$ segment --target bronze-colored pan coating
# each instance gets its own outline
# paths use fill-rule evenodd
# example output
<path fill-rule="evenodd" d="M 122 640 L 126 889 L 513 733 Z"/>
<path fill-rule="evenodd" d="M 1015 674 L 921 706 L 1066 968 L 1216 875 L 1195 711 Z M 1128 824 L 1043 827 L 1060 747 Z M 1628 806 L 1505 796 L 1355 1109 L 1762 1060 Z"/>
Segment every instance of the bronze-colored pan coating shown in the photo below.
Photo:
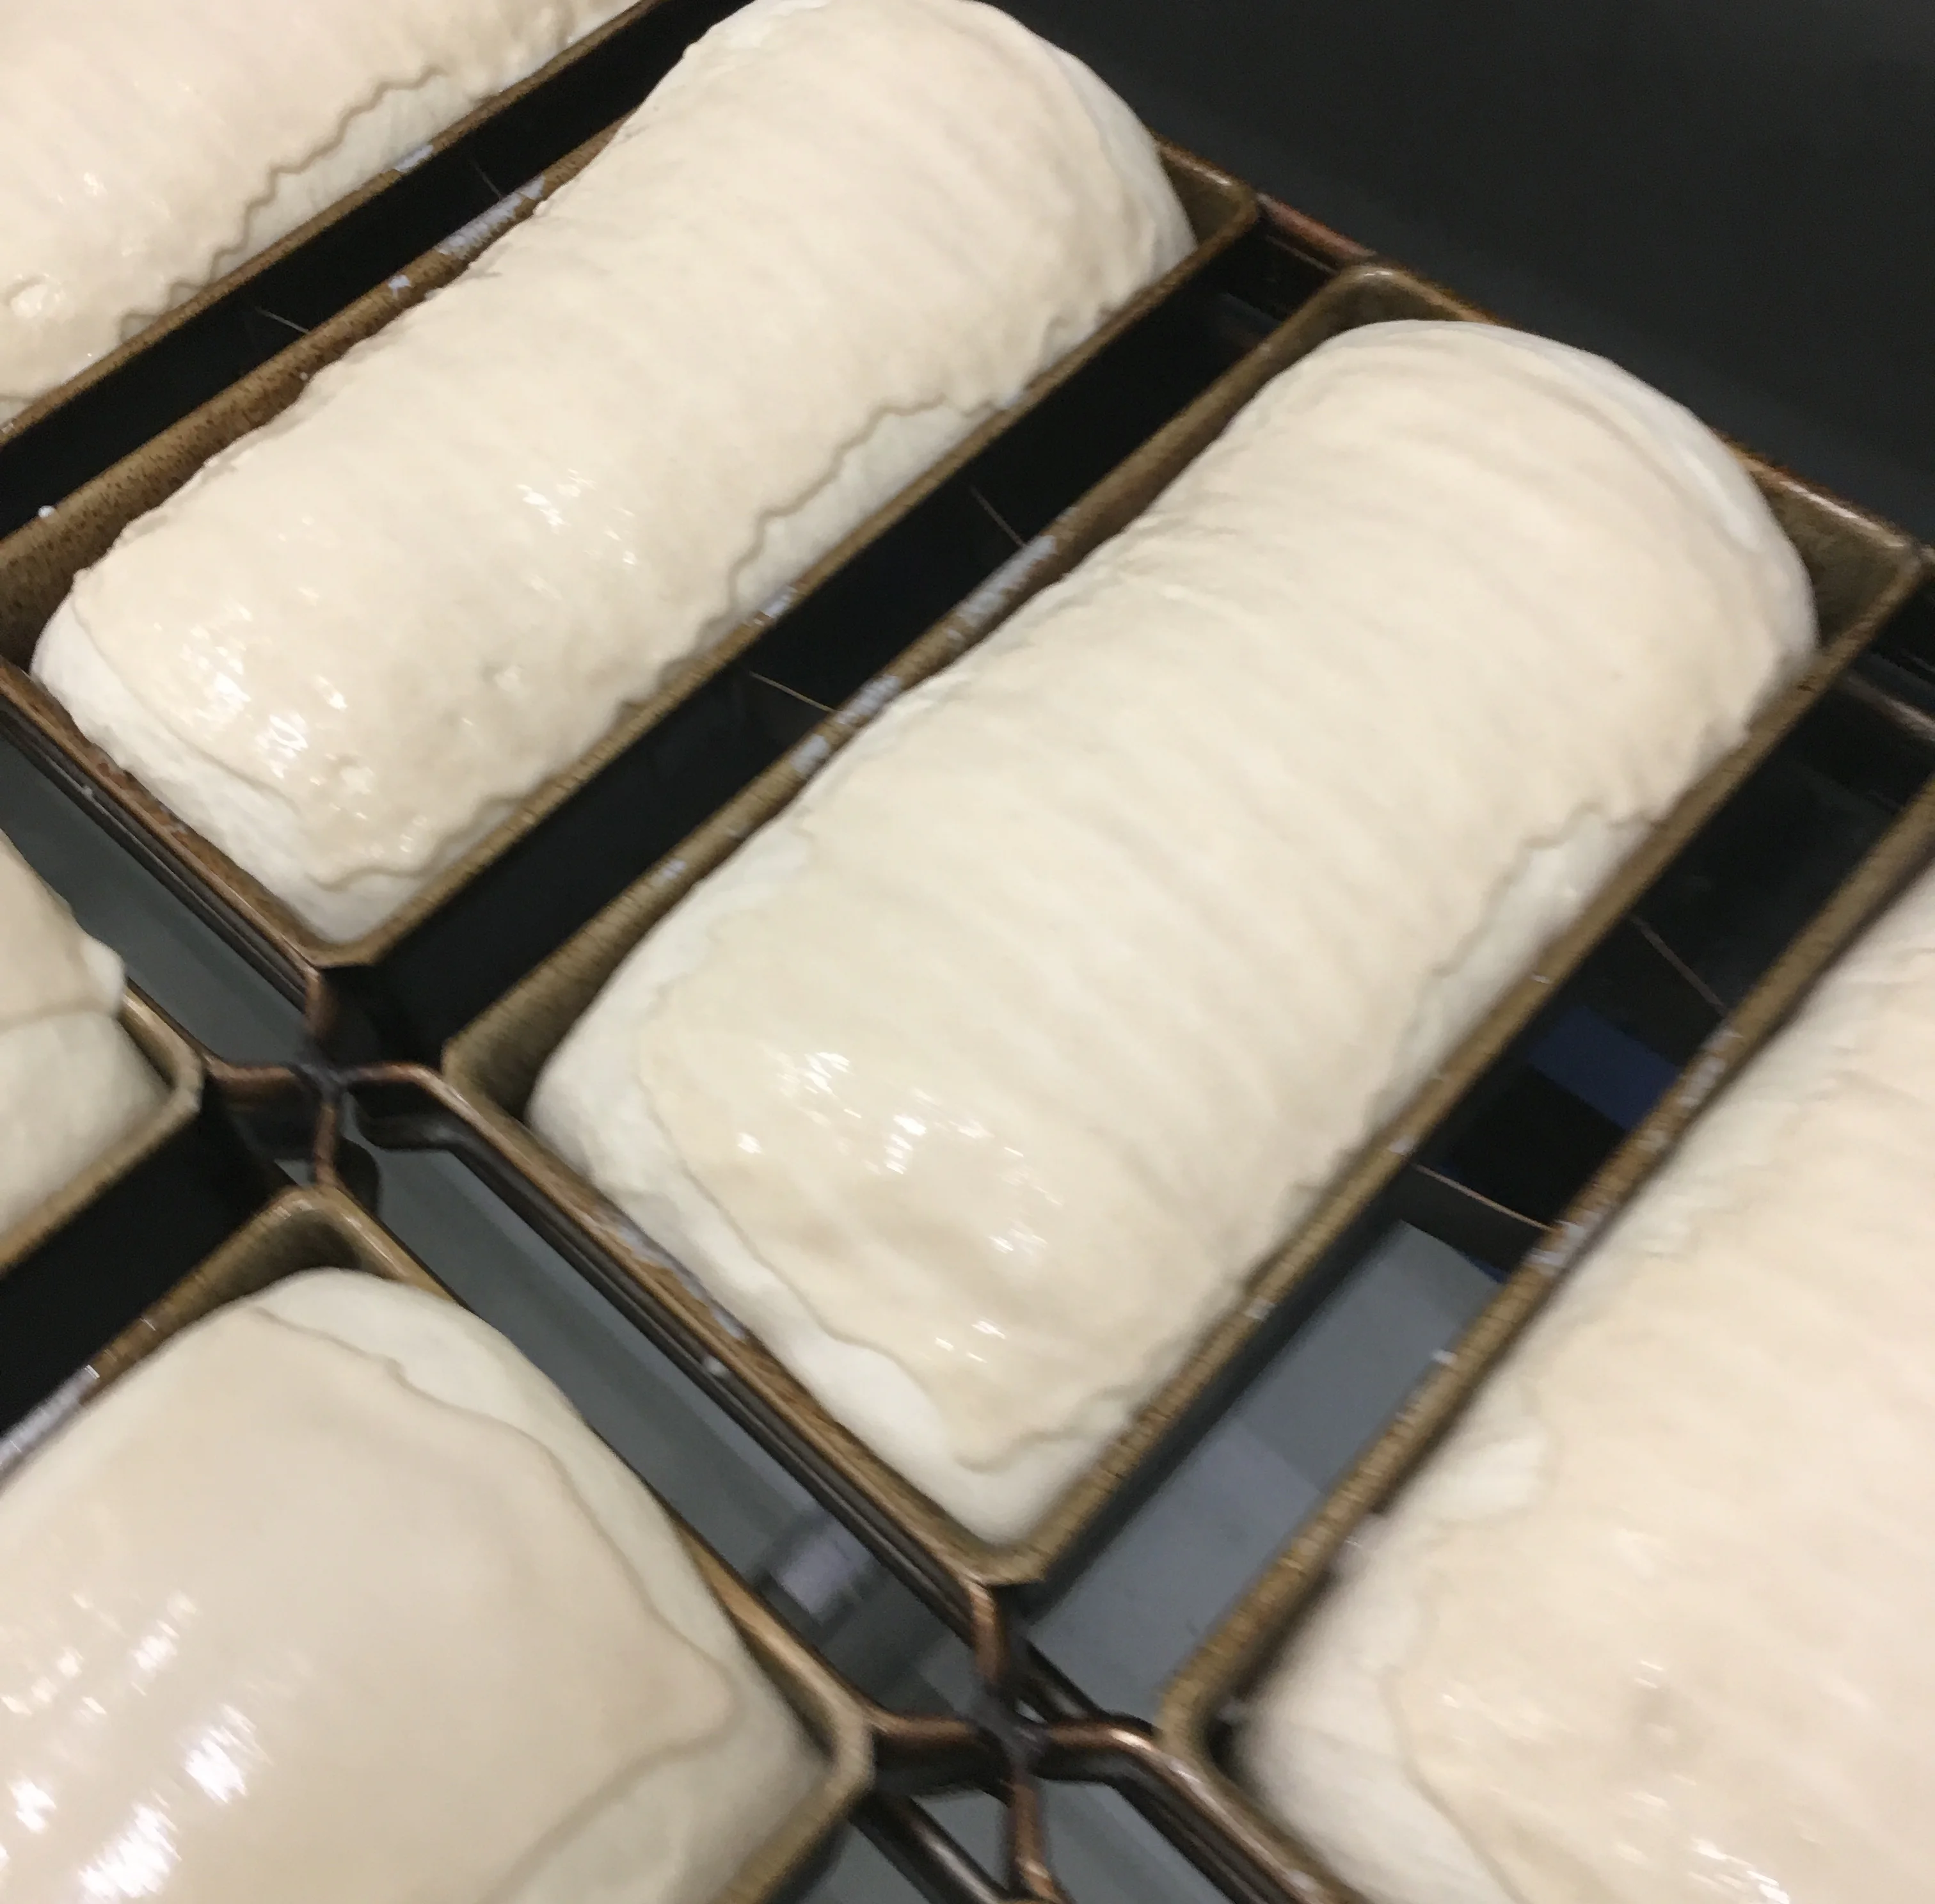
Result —
<path fill-rule="evenodd" d="M 820 1478 L 824 1493 L 952 1592 L 961 1581 L 1030 1586 L 1056 1575 L 1117 1495 L 1187 1423 L 1201 1419 L 1233 1370 L 1438 1124 L 1680 850 L 1873 639 L 1922 576 L 1921 552 L 1900 533 L 1748 454 L 1742 458 L 1805 561 L 1816 599 L 1822 644 L 1813 663 L 1757 717 L 1740 745 L 1702 777 L 1420 1091 L 1351 1162 L 1294 1236 L 1259 1269 L 1184 1364 L 1026 1539 L 1004 1546 L 984 1543 L 943 1513 L 840 1425 L 771 1354 L 724 1321 L 613 1204 L 551 1153 L 521 1121 L 542 1066 L 630 951 L 684 896 L 788 803 L 892 699 L 974 645 L 1145 508 L 1268 381 L 1332 335 L 1379 319 L 1420 316 L 1484 321 L 1483 313 L 1391 265 L 1372 262 L 1348 268 L 847 705 L 450 1043 L 442 1079 L 424 1085 L 465 1128 L 476 1157 L 522 1203 L 557 1215 L 605 1284 L 693 1344 L 768 1414 L 801 1471 Z"/>

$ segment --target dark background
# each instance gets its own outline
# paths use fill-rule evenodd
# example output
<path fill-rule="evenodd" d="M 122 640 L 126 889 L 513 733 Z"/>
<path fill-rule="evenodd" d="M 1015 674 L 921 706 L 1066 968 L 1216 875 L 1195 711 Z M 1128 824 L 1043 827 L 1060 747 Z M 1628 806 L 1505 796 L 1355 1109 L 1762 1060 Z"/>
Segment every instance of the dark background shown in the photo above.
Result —
<path fill-rule="evenodd" d="M 1013 12 L 1091 62 L 1155 127 L 1357 238 L 1514 320 L 1612 355 L 1773 457 L 1935 539 L 1935 0 L 1004 0 Z"/>

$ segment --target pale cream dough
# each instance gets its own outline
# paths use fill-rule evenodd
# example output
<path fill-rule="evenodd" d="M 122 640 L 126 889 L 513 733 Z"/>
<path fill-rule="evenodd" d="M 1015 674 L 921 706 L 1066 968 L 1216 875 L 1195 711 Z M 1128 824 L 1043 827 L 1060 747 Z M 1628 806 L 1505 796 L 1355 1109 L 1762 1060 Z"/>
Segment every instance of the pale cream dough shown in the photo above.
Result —
<path fill-rule="evenodd" d="M 0 1894 L 158 1897 L 167 1904 L 699 1904 L 712 1897 L 824 1772 L 785 1702 L 755 1667 L 659 1507 L 539 1374 L 489 1328 L 434 1296 L 346 1271 L 293 1278 L 193 1327 L 80 1414 L 0 1495 Z"/>
<path fill-rule="evenodd" d="M 960 0 L 762 0 L 702 37 L 588 169 L 447 290 L 321 373 L 291 411 L 220 455 L 80 578 L 40 644 L 34 670 L 92 738 L 325 934 L 341 940 L 374 926 L 659 683 L 666 671 L 756 609 L 1188 251 L 1189 228 L 1149 137 L 1091 74 L 993 8 Z"/>
<path fill-rule="evenodd" d="M 1025 1534 L 1179 1362 L 1330 1180 L 1812 650 L 1813 612 L 1804 569 L 1739 463 L 1683 411 L 1598 360 L 1491 327 L 1401 323 L 1351 331 L 1277 379 L 1148 513 L 970 656 L 900 703 L 644 941 L 547 1066 L 529 1107 L 531 1123 L 788 1364 L 829 1409 L 970 1529 L 996 1540 Z"/>
<path fill-rule="evenodd" d="M 1375 1904 L 1918 1904 L 1935 1853 L 1935 1775 L 1926 1746 L 1935 1674 L 1923 1616 L 1935 1524 L 1935 1297 L 1926 1270 L 1935 1253 L 1935 879 L 1924 879 L 1826 982 L 1798 1020 L 1736 1082 L 1574 1276 L 1287 1649 L 1260 1695 L 1241 1744 L 1246 1778 L 1266 1804 Z"/>
<path fill-rule="evenodd" d="M 627 4 L 619 0 L 334 0 L 325 7 L 285 7 L 243 0 L 0 0 L 0 421 L 69 379 L 171 309 L 428 141 L 483 99 L 526 76 Z"/>
<path fill-rule="evenodd" d="M 123 969 L 117 956 L 82 932 L 65 905 L 42 884 L 5 835 L 0 834 L 0 1239 L 88 1169 L 160 1106 L 164 1086 L 117 1021 L 124 994 Z"/>

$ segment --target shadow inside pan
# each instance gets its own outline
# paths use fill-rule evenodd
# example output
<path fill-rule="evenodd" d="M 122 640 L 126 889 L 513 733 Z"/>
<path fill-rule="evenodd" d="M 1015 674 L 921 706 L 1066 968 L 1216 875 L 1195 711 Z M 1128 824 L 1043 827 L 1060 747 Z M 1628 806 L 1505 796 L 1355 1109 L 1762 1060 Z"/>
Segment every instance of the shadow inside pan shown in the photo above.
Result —
<path fill-rule="evenodd" d="M 1880 686 L 1926 668 L 1935 683 L 1935 608 L 1925 592 L 1913 599 L 1839 689 L 1825 697 L 1649 892 L 1448 1125 L 1420 1163 L 1541 1227 L 1555 1219 L 1687 1064 L 1704 1039 L 1749 992 L 1935 771 L 1935 724 Z M 1515 1263 L 1517 1252 L 1472 1251 L 1496 1272 Z"/>

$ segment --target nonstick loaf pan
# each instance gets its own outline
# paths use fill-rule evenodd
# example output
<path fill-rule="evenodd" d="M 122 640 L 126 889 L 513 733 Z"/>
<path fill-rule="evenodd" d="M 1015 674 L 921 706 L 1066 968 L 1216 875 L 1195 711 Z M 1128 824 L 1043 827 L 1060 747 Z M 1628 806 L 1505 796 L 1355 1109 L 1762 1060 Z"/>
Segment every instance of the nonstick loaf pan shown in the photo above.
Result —
<path fill-rule="evenodd" d="M 691 889 L 786 804 L 887 702 L 973 645 L 1145 507 L 1269 379 L 1332 334 L 1384 318 L 1427 316 L 1484 321 L 1481 313 L 1394 267 L 1367 264 L 1345 270 L 1206 395 L 1025 549 L 992 581 L 451 1043 L 446 1052 L 441 1115 L 474 1163 L 584 1269 L 705 1370 L 826 1498 L 936 1584 L 1044 1586 L 1061 1579 L 1287 1327 L 1313 1274 L 1553 997 L 1556 991 L 1871 643 L 1921 577 L 1921 552 L 1898 533 L 1749 456 L 1743 460 L 1806 562 L 1816 596 L 1822 641 L 1815 662 L 1758 715 L 1741 744 L 1687 793 L 1575 921 L 1488 1014 L 1439 1072 L 1348 1166 L 1297 1234 L 1253 1274 L 1233 1307 L 1098 1462 L 1024 1542 L 992 1547 L 943 1515 L 838 1424 L 771 1356 L 695 1293 L 676 1269 L 614 1205 L 548 1151 L 521 1120 L 542 1065 L 632 948 Z"/>

